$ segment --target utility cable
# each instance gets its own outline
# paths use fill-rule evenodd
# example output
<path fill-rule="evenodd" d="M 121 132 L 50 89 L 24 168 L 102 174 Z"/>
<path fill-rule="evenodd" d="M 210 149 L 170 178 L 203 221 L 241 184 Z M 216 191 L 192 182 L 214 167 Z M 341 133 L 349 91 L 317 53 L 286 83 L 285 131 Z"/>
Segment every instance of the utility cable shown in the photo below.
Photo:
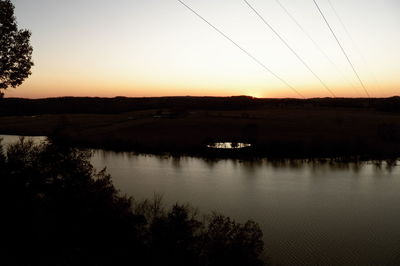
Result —
<path fill-rule="evenodd" d="M 276 74 L 258 59 L 249 52 L 243 48 L 241 46 L 215 26 L 212 24 L 184 2 L 180 0 L 176 0 L 178 1 L 189 10 L 206 23 L 221 35 L 231 42 L 233 44 L 239 49 L 243 52 L 272 75 L 283 83 L 298 95 L 302 98 L 306 98 L 292 86 L 282 78 Z"/>
<path fill-rule="evenodd" d="M 364 84 L 356 70 L 353 64 L 347 54 L 333 30 L 322 11 L 316 1 L 317 0 L 313 0 L 313 1 L 319 12 L 323 18 L 330 31 L 334 37 L 341 50 L 346 58 L 353 71 L 360 83 L 368 97 L 369 99 L 370 97 L 370 95 Z"/>
<path fill-rule="evenodd" d="M 289 11 L 281 2 L 280 0 L 276 0 L 277 3 L 290 18 L 297 26 L 303 33 L 314 45 L 317 49 L 325 58 L 348 83 L 356 90 L 357 90 L 354 85 L 348 78 L 333 61 L 324 51 L 320 46 L 314 39 L 304 28 L 300 23 Z"/>
<path fill-rule="evenodd" d="M 298 59 L 319 81 L 328 92 L 334 97 L 337 97 L 322 80 L 308 65 L 298 54 L 287 42 L 264 18 L 247 0 L 243 0 L 257 16 L 263 21 L 265 25 L 267 25 L 269 29 L 273 31 L 274 33 L 286 46 Z"/>
<path fill-rule="evenodd" d="M 345 25 L 339 14 L 334 6 L 330 0 L 328 0 L 328 2 L 335 15 L 342 26 L 348 37 L 352 43 L 354 47 L 357 51 L 364 63 L 364 64 L 368 66 L 369 64 L 366 59 L 364 55 L 361 51 L 360 49 L 353 38 L 352 37 L 349 31 Z M 375 84 L 377 84 L 380 88 L 380 85 L 378 81 L 374 72 L 373 71 L 369 71 L 371 75 L 372 75 L 375 82 Z"/>

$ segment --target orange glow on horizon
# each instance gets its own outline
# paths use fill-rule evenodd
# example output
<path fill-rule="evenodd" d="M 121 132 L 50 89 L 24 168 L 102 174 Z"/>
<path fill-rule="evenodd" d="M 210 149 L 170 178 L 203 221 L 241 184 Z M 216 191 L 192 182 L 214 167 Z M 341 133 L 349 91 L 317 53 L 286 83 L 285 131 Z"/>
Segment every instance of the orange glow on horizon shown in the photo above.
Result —
<path fill-rule="evenodd" d="M 94 84 L 90 82 L 86 83 L 75 84 L 72 81 L 70 84 L 53 82 L 36 84 L 27 83 L 15 89 L 12 88 L 5 91 L 5 97 L 16 97 L 37 99 L 38 98 L 63 97 L 73 96 L 76 97 L 115 97 L 119 96 L 128 97 L 152 97 L 175 96 L 213 96 L 220 97 L 246 95 L 257 98 L 301 98 L 289 89 L 283 86 L 277 87 L 272 87 L 265 85 L 243 87 L 245 86 L 207 87 L 181 84 L 181 85 L 164 86 L 157 84 L 137 84 L 134 86 L 126 84 L 108 83 Z M 382 84 L 376 85 L 376 89 L 372 90 L 371 97 L 390 97 L 399 95 L 400 89 L 400 84 L 391 83 L 393 84 Z M 339 97 L 349 97 L 354 98 L 367 96 L 362 94 L 362 88 L 349 87 L 332 87 Z M 307 86 L 297 88 L 306 98 L 331 97 L 325 93 L 321 93 L 321 88 L 316 86 Z"/>
<path fill-rule="evenodd" d="M 176 3 L 163 1 L 120 1 L 118 5 L 108 1 L 97 1 L 95 6 L 87 1 L 58 1 L 44 0 L 39 2 L 31 1 L 16 2 L 16 17 L 21 27 L 31 30 L 34 61 L 33 74 L 21 87 L 6 90 L 6 97 L 40 98 L 70 96 L 111 97 L 119 96 L 134 97 L 185 96 L 221 96 L 248 95 L 260 98 L 298 98 L 298 95 L 202 21 Z M 321 4 L 337 34 L 345 47 L 372 97 L 388 97 L 400 94 L 400 54 L 398 50 L 400 43 L 398 12 L 400 5 L 387 1 L 366 1 L 361 13 L 357 1 L 336 2 L 336 6 L 351 33 L 354 43 L 350 39 L 328 5 Z M 293 55 L 241 2 L 213 1 L 190 1 L 194 8 L 248 51 L 275 73 L 307 98 L 332 96 L 306 68 Z M 274 1 L 254 1 L 254 3 L 287 41 L 338 97 L 367 97 L 346 60 L 312 4 L 300 1 L 287 1 L 287 7 L 333 62 L 333 65 L 324 57 Z M 49 17 L 44 20 L 41 13 L 31 11 L 48 9 Z M 111 14 L 111 19 L 103 20 Z"/>

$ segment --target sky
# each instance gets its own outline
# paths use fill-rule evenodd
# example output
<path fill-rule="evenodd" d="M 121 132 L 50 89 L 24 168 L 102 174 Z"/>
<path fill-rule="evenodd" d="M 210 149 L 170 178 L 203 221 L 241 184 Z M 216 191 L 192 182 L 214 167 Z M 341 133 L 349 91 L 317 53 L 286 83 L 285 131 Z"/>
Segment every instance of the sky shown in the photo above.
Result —
<path fill-rule="evenodd" d="M 13 0 L 16 15 L 19 26 L 32 32 L 31 42 L 34 49 L 32 75 L 19 88 L 6 90 L 6 97 L 39 98 L 65 96 L 89 96 L 112 97 L 117 96 L 140 97 L 167 96 L 221 96 L 244 95 L 275 98 L 292 97 L 331 97 L 330 89 L 337 97 L 367 97 L 366 93 L 312 0 L 278 0 L 304 30 L 306 35 L 280 6 L 277 0 L 247 0 L 288 44 L 315 74 L 315 76 L 255 14 L 243 0 L 185 0 L 184 2 L 206 19 L 280 78 L 276 77 L 176 0 Z M 400 94 L 400 0 L 316 0 L 338 38 L 371 97 L 386 97 Z"/>

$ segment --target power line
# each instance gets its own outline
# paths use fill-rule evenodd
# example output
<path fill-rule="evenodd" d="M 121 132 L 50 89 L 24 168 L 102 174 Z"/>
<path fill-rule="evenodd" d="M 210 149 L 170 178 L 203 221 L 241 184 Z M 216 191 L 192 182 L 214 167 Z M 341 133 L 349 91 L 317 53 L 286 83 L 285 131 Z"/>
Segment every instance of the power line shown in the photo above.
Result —
<path fill-rule="evenodd" d="M 193 13 L 199 18 L 205 22 L 210 26 L 216 31 L 228 40 L 253 60 L 267 71 L 287 86 L 298 95 L 302 98 L 306 98 L 292 86 L 282 78 L 276 74 L 259 60 L 254 56 L 229 37 L 219 29 L 212 24 L 198 13 L 189 6 L 182 1 L 180 0 L 176 0 L 178 1 L 189 10 Z"/>
<path fill-rule="evenodd" d="M 367 90 L 365 86 L 357 72 L 354 66 L 348 56 L 340 42 L 333 30 L 326 18 L 316 1 L 317 0 L 313 0 L 313 1 L 317 8 L 319 12 L 323 18 L 325 22 L 335 39 L 341 50 L 345 56 L 352 69 L 359 81 L 364 90 L 368 97 L 370 97 L 370 95 Z"/>
<path fill-rule="evenodd" d="M 264 23 L 264 24 L 268 26 L 270 30 L 272 30 L 274 33 L 298 59 L 320 82 L 324 87 L 327 91 L 328 90 L 333 97 L 337 97 L 335 95 L 329 88 L 322 80 L 308 65 L 297 53 L 281 36 L 264 18 L 247 0 L 244 0 L 244 1 L 252 10 Z"/>
<path fill-rule="evenodd" d="M 324 51 L 318 44 L 314 39 L 304 28 L 298 21 L 281 2 L 282 1 L 276 0 L 277 3 L 284 11 L 290 18 L 298 27 L 304 34 L 314 45 L 319 51 L 327 60 L 336 70 L 354 89 L 356 89 L 353 83 L 349 81 L 349 80 L 346 76 L 339 68 Z"/>
<path fill-rule="evenodd" d="M 351 41 L 354 47 L 357 51 L 358 53 L 361 57 L 364 63 L 364 64 L 369 65 L 364 55 L 352 37 L 349 31 L 345 25 L 343 21 L 339 15 L 337 11 L 330 0 L 327 1 L 334 12 L 334 13 L 337 18 L 345 31 L 348 37 Z M 376 79 L 376 75 L 370 69 L 370 74 L 372 74 L 376 84 L 379 84 L 378 80 Z"/>

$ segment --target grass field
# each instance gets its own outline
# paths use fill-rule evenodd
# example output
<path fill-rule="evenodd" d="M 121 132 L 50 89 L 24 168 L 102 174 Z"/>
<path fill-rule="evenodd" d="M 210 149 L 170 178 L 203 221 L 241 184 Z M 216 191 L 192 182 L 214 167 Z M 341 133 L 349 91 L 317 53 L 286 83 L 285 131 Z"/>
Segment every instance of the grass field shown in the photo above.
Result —
<path fill-rule="evenodd" d="M 164 152 L 208 156 L 253 156 L 291 158 L 336 157 L 384 158 L 400 157 L 400 112 L 384 112 L 371 108 L 354 108 L 339 106 L 315 106 L 290 104 L 284 106 L 274 105 L 258 106 L 226 110 L 211 110 L 214 108 L 177 108 L 146 109 L 120 113 L 84 114 L 46 114 L 7 116 L 0 117 L 0 134 L 36 135 L 55 136 L 75 146 L 155 153 Z M 237 151 L 216 151 L 205 148 L 208 143 L 223 141 L 246 142 L 251 143 L 252 147 Z"/>

